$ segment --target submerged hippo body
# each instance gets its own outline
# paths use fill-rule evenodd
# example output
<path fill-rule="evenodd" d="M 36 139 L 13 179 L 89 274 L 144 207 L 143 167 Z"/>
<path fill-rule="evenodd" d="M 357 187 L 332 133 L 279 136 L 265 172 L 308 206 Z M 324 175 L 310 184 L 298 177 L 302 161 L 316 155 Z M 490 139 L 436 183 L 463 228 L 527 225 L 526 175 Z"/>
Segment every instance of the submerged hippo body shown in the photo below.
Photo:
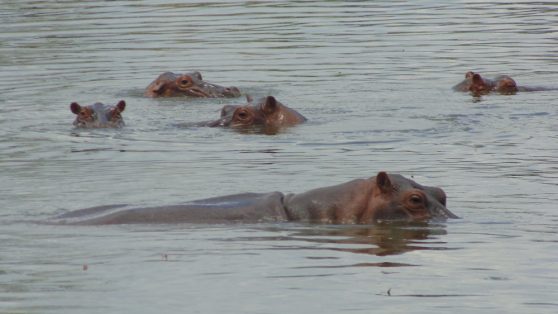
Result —
<path fill-rule="evenodd" d="M 153 98 L 158 97 L 170 97 L 185 96 L 205 98 L 230 97 L 238 97 L 241 95 L 239 89 L 236 87 L 225 87 L 204 81 L 201 75 L 201 73 L 196 71 L 182 74 L 177 74 L 170 72 L 166 72 L 162 74 L 147 87 L 144 93 L 145 96 Z"/>
<path fill-rule="evenodd" d="M 228 127 L 243 130 L 260 130 L 266 133 L 272 134 L 283 128 L 296 125 L 305 122 L 307 119 L 295 110 L 288 107 L 277 100 L 272 96 L 264 97 L 255 102 L 251 97 L 247 96 L 247 100 L 248 104 L 244 105 L 227 105 L 222 108 L 220 119 L 213 121 L 201 123 L 210 127 Z"/>
<path fill-rule="evenodd" d="M 454 91 L 469 92 L 475 96 L 485 95 L 494 92 L 502 94 L 514 94 L 518 92 L 552 90 L 552 88 L 540 87 L 536 87 L 518 86 L 514 79 L 506 75 L 502 75 L 498 76 L 493 79 L 488 79 L 483 77 L 478 73 L 470 71 L 465 74 L 465 79 L 461 82 L 452 87 Z"/>
<path fill-rule="evenodd" d="M 123 205 L 89 208 L 70 212 L 57 217 L 52 222 L 60 224 L 74 224 L 93 225 L 116 224 L 210 223 L 239 222 L 251 223 L 262 222 L 278 222 L 295 221 L 317 223 L 348 224 L 367 224 L 384 220 L 398 220 L 419 221 L 433 219 L 458 218 L 446 208 L 446 196 L 441 188 L 423 186 L 398 174 L 388 174 L 380 171 L 377 176 L 367 179 L 357 179 L 338 185 L 311 190 L 300 194 L 284 194 L 279 192 L 265 193 L 246 193 L 193 201 L 183 205 L 130 209 L 121 209 Z"/>
<path fill-rule="evenodd" d="M 125 101 L 121 99 L 115 106 L 111 106 L 100 103 L 96 103 L 92 105 L 82 106 L 75 102 L 71 103 L 70 108 L 72 112 L 76 115 L 73 125 L 79 128 L 119 128 L 124 126 L 124 121 L 121 114 L 125 109 L 126 105 Z"/>

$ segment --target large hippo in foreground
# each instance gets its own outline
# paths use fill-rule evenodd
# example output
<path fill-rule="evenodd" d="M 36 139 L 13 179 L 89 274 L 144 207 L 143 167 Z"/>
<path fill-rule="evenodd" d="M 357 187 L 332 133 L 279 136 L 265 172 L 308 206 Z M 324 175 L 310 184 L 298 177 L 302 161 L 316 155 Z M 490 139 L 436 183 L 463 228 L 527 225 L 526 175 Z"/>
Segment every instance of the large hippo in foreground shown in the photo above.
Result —
<path fill-rule="evenodd" d="M 229 87 L 225 87 L 204 81 L 200 72 L 195 71 L 182 74 L 177 74 L 170 72 L 166 72 L 162 74 L 147 87 L 144 93 L 145 96 L 153 98 L 158 97 L 170 97 L 185 96 L 206 98 L 229 97 L 239 97 L 241 94 L 239 89 L 233 86 Z"/>
<path fill-rule="evenodd" d="M 229 127 L 234 129 L 250 131 L 256 131 L 268 134 L 274 134 L 283 128 L 296 125 L 308 121 L 304 116 L 293 109 L 288 107 L 280 102 L 274 96 L 269 96 L 261 98 L 255 102 L 250 96 L 247 96 L 247 105 L 227 105 L 222 108 L 221 113 L 221 117 L 217 120 L 208 122 L 204 122 L 198 125 L 213 127 Z"/>
<path fill-rule="evenodd" d="M 236 222 L 252 223 L 263 222 L 284 222 L 291 221 L 332 224 L 367 224 L 387 220 L 421 221 L 428 220 L 441 220 L 457 217 L 446 208 L 446 194 L 441 188 L 424 186 L 397 174 L 388 174 L 382 171 L 375 176 L 367 179 L 357 179 L 338 185 L 315 189 L 299 194 L 284 194 L 279 192 L 265 193 L 245 193 L 194 201 L 181 205 L 158 207 L 126 209 L 124 205 L 95 207 L 69 212 L 59 216 L 50 222 L 60 224 L 100 225 L 111 224 L 160 224 L 183 223 L 213 223 Z"/>
<path fill-rule="evenodd" d="M 114 106 L 106 105 L 102 103 L 96 103 L 92 105 L 82 106 L 75 102 L 71 103 L 70 108 L 72 112 L 76 115 L 73 125 L 79 128 L 119 128 L 124 126 L 124 121 L 121 114 L 125 109 L 126 105 L 125 100 L 121 100 Z"/>
<path fill-rule="evenodd" d="M 536 87 L 518 86 L 514 79 L 506 75 L 502 75 L 498 76 L 493 79 L 488 79 L 483 77 L 478 73 L 470 71 L 465 74 L 465 79 L 461 82 L 452 87 L 454 91 L 469 92 L 475 96 L 479 96 L 488 94 L 492 92 L 509 95 L 517 93 L 519 91 L 523 92 L 528 91 L 537 91 L 550 90 L 549 88 L 541 87 Z"/>

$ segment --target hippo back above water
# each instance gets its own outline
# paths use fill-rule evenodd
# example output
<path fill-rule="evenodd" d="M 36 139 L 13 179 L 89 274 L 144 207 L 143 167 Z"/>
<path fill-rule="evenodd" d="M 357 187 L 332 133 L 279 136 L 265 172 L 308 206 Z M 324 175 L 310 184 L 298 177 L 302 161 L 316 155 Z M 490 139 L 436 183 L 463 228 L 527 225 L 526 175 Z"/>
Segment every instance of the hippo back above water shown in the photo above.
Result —
<path fill-rule="evenodd" d="M 222 108 L 220 119 L 213 121 L 203 123 L 203 125 L 213 127 L 228 127 L 240 130 L 256 131 L 268 134 L 274 134 L 283 128 L 296 125 L 308 120 L 294 109 L 288 107 L 277 100 L 274 96 L 269 96 L 261 98 L 255 102 L 250 96 L 247 96 L 247 105 L 227 105 Z"/>
<path fill-rule="evenodd" d="M 212 223 L 241 222 L 246 223 L 295 221 L 313 223 L 342 224 L 367 224 L 387 220 L 421 221 L 428 220 L 443 220 L 457 217 L 446 208 L 446 194 L 441 188 L 424 186 L 397 174 L 389 174 L 380 171 L 375 177 L 354 180 L 341 184 L 312 190 L 298 194 L 284 194 L 279 192 L 265 193 L 245 193 L 194 201 L 181 205 L 128 209 L 123 209 L 123 205 L 88 208 L 67 213 L 54 218 L 48 223 L 93 225 L 114 224 L 157 224 L 180 223 Z"/>
<path fill-rule="evenodd" d="M 239 97 L 241 94 L 239 89 L 233 86 L 229 87 L 225 87 L 205 81 L 203 79 L 201 73 L 196 71 L 197 72 L 189 72 L 182 74 L 177 74 L 170 72 L 166 72 L 162 74 L 147 87 L 144 93 L 145 96 L 153 98 L 158 97 L 169 97 L 186 96 L 202 98 L 233 97 Z"/>
<path fill-rule="evenodd" d="M 126 104 L 124 100 L 120 100 L 115 106 L 106 105 L 102 103 L 96 103 L 92 105 L 82 106 L 75 102 L 71 103 L 70 108 L 72 112 L 76 115 L 73 125 L 79 128 L 119 128 L 124 126 L 124 121 L 121 114 L 125 110 Z"/>

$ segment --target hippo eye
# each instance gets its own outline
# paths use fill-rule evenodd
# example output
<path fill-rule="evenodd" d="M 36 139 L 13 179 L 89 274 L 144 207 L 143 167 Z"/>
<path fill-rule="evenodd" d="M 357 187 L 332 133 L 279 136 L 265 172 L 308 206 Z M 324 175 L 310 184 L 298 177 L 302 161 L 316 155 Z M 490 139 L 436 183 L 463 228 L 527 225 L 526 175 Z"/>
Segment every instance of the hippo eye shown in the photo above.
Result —
<path fill-rule="evenodd" d="M 192 81 L 191 78 L 182 78 L 179 82 L 180 85 L 183 86 L 187 86 L 192 85 Z"/>
<path fill-rule="evenodd" d="M 85 110 L 84 111 L 80 111 L 79 115 L 79 119 L 81 119 L 85 121 L 89 120 L 90 121 L 91 121 L 97 118 L 95 112 L 89 112 Z"/>
<path fill-rule="evenodd" d="M 249 114 L 245 111 L 239 111 L 237 114 L 238 119 L 243 120 L 245 120 L 249 118 Z"/>
<path fill-rule="evenodd" d="M 121 117 L 119 113 L 112 111 L 109 115 L 109 120 L 117 120 L 121 119 Z"/>
<path fill-rule="evenodd" d="M 424 204 L 424 201 L 422 196 L 418 194 L 414 194 L 410 196 L 409 200 L 412 205 L 420 205 Z"/>

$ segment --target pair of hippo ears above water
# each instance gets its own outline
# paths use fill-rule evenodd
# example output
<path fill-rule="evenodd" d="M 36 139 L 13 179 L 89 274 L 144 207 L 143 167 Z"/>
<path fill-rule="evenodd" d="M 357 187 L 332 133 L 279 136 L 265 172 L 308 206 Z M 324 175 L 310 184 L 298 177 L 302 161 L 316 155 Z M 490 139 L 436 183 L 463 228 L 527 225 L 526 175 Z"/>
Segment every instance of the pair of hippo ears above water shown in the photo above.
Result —
<path fill-rule="evenodd" d="M 92 110 L 94 106 L 100 107 L 105 105 L 98 103 L 88 106 L 82 106 L 80 105 L 76 102 L 72 102 L 70 106 L 71 111 L 75 114 L 77 115 L 81 114 L 86 110 Z M 124 100 L 120 100 L 114 107 L 116 109 L 120 112 L 124 111 L 126 106 L 126 102 Z M 96 105 L 98 104 L 102 105 Z"/>
<path fill-rule="evenodd" d="M 226 87 L 203 80 L 201 73 L 197 71 L 178 74 L 171 72 L 167 72 L 163 73 L 146 87 L 144 95 L 151 98 L 162 97 L 171 97 L 184 96 L 204 98 L 216 98 L 225 97 L 229 98 L 238 97 L 241 95 L 240 91 L 237 87 L 233 86 Z"/>

